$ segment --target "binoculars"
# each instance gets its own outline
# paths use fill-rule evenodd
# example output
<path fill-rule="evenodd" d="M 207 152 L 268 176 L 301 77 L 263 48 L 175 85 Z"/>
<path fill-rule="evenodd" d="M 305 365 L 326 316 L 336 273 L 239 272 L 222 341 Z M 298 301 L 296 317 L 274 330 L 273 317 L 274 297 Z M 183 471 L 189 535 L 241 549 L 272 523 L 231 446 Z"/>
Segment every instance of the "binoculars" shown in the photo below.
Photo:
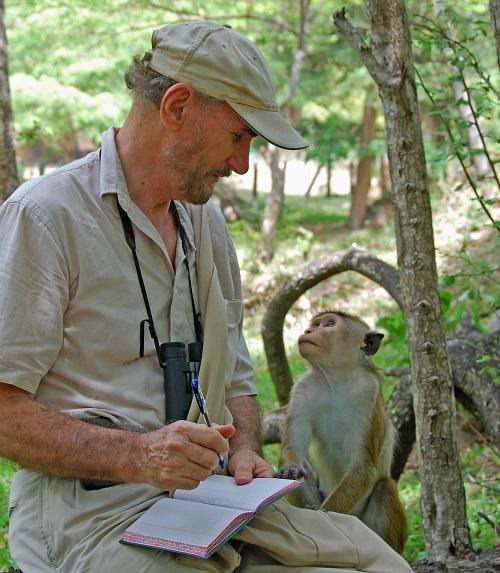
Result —
<path fill-rule="evenodd" d="M 162 358 L 165 395 L 165 402 L 166 422 L 169 423 L 176 420 L 186 419 L 192 400 L 192 392 L 191 381 L 198 377 L 202 354 L 203 343 L 200 341 L 187 344 L 187 361 L 186 358 L 186 344 L 179 342 L 172 342 L 161 344 L 160 347 Z"/>

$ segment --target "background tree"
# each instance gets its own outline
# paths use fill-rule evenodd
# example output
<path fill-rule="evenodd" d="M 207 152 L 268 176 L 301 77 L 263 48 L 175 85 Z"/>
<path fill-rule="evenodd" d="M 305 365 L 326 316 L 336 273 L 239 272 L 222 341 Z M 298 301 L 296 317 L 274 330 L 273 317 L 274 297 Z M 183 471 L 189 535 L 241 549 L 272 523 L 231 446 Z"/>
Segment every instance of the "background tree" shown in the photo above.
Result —
<path fill-rule="evenodd" d="M 272 179 L 271 190 L 267 198 L 263 213 L 261 229 L 262 237 L 262 255 L 265 261 L 272 259 L 274 252 L 274 241 L 278 220 L 281 213 L 284 197 L 286 162 L 282 158 L 283 153 L 279 148 L 272 146 L 267 153 Z M 297 124 L 297 109 L 293 109 L 292 100 L 299 84 L 304 63 L 308 48 L 308 38 L 312 21 L 319 11 L 313 8 L 311 0 L 300 0 L 300 5 L 298 21 L 297 42 L 294 52 L 285 93 L 280 106 L 281 112 L 293 126 Z"/>
<path fill-rule="evenodd" d="M 9 82 L 9 73 L 7 43 L 4 14 L 5 10 L 4 4 L 4 0 L 0 0 L 0 203 L 7 198 L 19 183 L 17 174 L 16 157 L 14 141 L 12 110 Z"/>
<path fill-rule="evenodd" d="M 405 316 L 408 325 L 410 362 L 414 389 L 414 402 L 422 484 L 422 499 L 427 547 L 430 558 L 436 561 L 444 561 L 451 556 L 464 556 L 472 549 L 465 511 L 465 498 L 459 463 L 454 396 L 439 298 L 430 202 L 427 184 L 425 158 L 414 75 L 410 35 L 404 1 L 367 0 L 366 4 L 371 30 L 371 44 L 367 45 L 358 31 L 347 21 L 343 12 L 335 13 L 335 23 L 359 54 L 378 87 L 383 106 L 394 203 L 398 260 Z"/>
<path fill-rule="evenodd" d="M 351 199 L 351 203 L 349 225 L 352 230 L 359 230 L 363 225 L 366 218 L 368 194 L 371 186 L 372 168 L 374 157 L 373 149 L 371 147 L 375 134 L 377 114 L 377 104 L 375 91 L 371 85 L 366 94 L 361 128 L 359 152 L 359 157 L 356 174 L 356 178 Z"/>

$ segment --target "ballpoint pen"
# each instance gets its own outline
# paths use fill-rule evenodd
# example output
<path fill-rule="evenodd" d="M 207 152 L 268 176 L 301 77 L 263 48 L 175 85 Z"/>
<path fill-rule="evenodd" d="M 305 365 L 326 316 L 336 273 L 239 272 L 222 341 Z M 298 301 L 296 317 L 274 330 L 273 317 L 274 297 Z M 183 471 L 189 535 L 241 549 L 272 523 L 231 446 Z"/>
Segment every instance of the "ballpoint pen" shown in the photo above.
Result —
<path fill-rule="evenodd" d="M 201 413 L 203 416 L 208 427 L 212 427 L 212 424 L 208 414 L 208 411 L 205 398 L 202 391 L 197 379 L 193 379 L 191 382 L 192 390 Z M 220 454 L 218 454 L 219 460 L 219 465 L 221 469 L 224 469 L 224 457 Z"/>

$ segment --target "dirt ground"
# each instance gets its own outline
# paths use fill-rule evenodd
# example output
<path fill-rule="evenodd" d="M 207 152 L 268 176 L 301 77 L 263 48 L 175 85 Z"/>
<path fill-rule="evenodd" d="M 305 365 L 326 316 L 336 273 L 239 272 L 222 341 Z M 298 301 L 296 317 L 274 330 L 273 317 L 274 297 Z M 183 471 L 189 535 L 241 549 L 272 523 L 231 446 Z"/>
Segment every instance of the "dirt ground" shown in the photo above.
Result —
<path fill-rule="evenodd" d="M 472 555 L 468 560 L 462 560 L 444 563 L 428 563 L 424 560 L 417 565 L 413 566 L 415 573 L 500 573 L 500 546 L 484 551 L 476 555 Z"/>

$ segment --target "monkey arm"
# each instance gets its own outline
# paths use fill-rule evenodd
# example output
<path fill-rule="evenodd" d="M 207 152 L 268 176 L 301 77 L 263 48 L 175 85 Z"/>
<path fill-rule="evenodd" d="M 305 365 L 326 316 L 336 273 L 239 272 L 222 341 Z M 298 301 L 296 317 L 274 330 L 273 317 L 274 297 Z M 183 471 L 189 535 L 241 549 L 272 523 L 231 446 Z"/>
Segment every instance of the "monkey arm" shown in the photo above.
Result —
<path fill-rule="evenodd" d="M 381 472 L 389 471 L 389 468 L 383 469 L 379 467 L 383 449 L 389 447 L 385 439 L 387 432 L 387 423 L 383 408 L 383 403 L 381 395 L 376 395 L 369 426 L 364 437 L 364 443 L 358 454 L 356 461 L 346 471 L 339 483 L 326 498 L 321 507 L 328 511 L 336 511 L 342 513 L 351 513 L 353 509 L 360 500 L 371 492 Z"/>
<path fill-rule="evenodd" d="M 326 498 L 321 505 L 321 509 L 328 511 L 335 511 L 341 513 L 351 513 L 356 504 L 361 500 L 363 496 L 371 491 L 377 479 L 376 467 L 368 463 L 362 461 L 354 466 L 351 471 L 344 475 L 340 482 Z"/>
<path fill-rule="evenodd" d="M 307 391 L 307 378 L 302 378 L 295 383 L 288 408 L 282 440 L 282 444 L 279 465 L 280 469 L 286 466 L 303 466 L 308 456 L 309 445 L 312 437 L 312 425 L 310 417 L 311 408 Z"/>
<path fill-rule="evenodd" d="M 308 459 L 308 450 L 312 432 L 311 424 L 308 416 L 309 408 L 296 408 L 299 393 L 301 388 L 299 383 L 291 401 L 283 436 L 282 448 L 280 456 L 278 477 L 290 479 L 306 478 L 300 487 L 292 491 L 287 497 L 288 502 L 299 507 L 318 508 L 322 500 L 322 496 L 319 490 L 318 477 Z M 308 415 L 300 415 L 301 411 Z"/>

